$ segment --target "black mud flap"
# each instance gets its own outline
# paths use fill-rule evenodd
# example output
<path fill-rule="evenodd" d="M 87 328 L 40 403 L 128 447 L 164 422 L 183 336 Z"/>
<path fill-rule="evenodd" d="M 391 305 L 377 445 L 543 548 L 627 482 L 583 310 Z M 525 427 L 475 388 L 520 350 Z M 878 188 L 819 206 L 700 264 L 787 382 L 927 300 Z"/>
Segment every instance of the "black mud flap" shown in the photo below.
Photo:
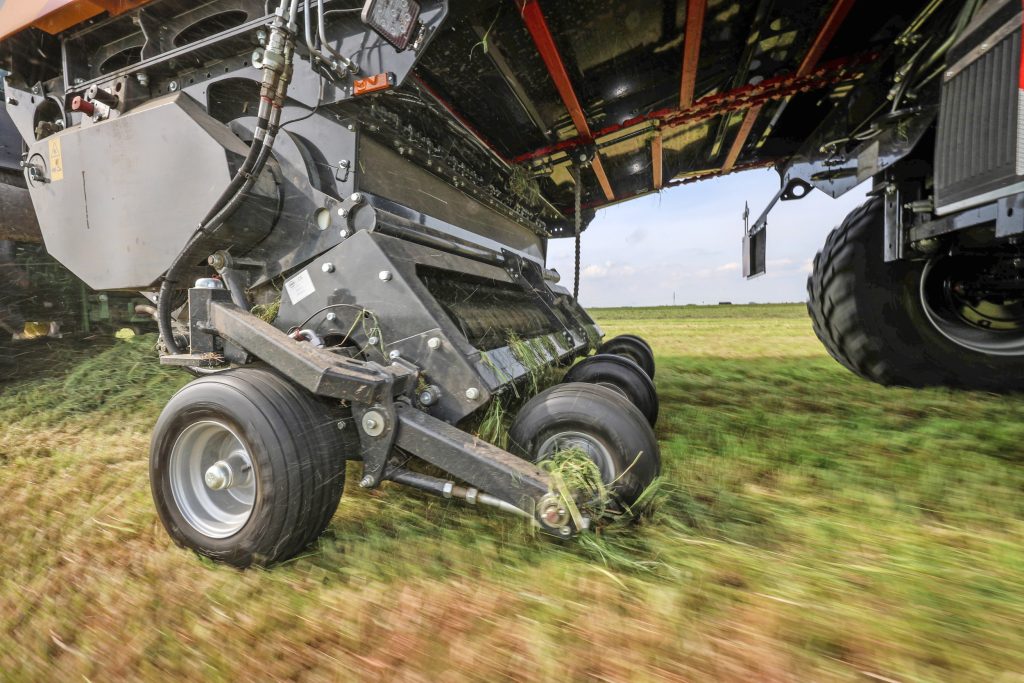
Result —
<path fill-rule="evenodd" d="M 753 234 L 745 231 L 743 239 L 743 276 L 749 279 L 764 274 L 766 269 L 766 243 L 767 229 L 762 229 Z"/>

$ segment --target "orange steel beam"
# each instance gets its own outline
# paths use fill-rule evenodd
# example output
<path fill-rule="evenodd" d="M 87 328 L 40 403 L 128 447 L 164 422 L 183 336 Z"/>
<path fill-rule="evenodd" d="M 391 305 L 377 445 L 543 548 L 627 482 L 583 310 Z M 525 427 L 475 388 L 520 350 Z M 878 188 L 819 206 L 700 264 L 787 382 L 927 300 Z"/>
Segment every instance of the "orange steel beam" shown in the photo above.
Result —
<path fill-rule="evenodd" d="M 660 131 L 652 138 L 651 149 L 651 153 L 653 176 L 653 189 L 660 189 L 663 184 L 663 141 Z"/>
<path fill-rule="evenodd" d="M 571 80 L 537 0 L 516 0 L 516 4 L 536 46 L 538 51 L 579 135 L 589 142 L 593 142 L 594 136 L 572 85 Z M 611 202 L 615 197 L 610 182 L 599 157 L 595 154 L 591 166 L 606 197 Z"/>
<path fill-rule="evenodd" d="M 806 75 L 815 68 L 853 6 L 856 0 L 837 0 L 830 13 L 800 65 L 797 71 L 798 76 Z"/>
<path fill-rule="evenodd" d="M 706 0 L 688 0 L 683 49 L 683 60 L 680 93 L 680 109 L 689 108 L 694 102 L 696 79 L 706 4 Z"/>
<path fill-rule="evenodd" d="M 116 15 L 147 3 L 150 0 L 11 0 L 7 2 L 0 2 L 0 40 L 31 26 L 53 34 L 58 33 L 106 11 Z"/>
<path fill-rule="evenodd" d="M 836 0 L 829 14 L 799 66 L 796 73 L 797 77 L 804 76 L 814 70 L 829 45 L 854 4 L 855 0 Z M 729 172 L 735 165 L 764 105 L 758 105 L 748 109 L 746 114 L 727 156 L 722 168 L 723 172 Z"/>

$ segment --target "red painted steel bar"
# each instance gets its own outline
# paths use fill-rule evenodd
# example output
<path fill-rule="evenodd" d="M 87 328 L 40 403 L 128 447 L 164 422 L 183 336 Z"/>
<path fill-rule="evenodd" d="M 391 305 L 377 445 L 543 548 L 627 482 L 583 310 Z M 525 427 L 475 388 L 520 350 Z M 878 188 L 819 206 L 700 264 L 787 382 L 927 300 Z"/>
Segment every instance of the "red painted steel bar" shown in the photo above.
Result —
<path fill-rule="evenodd" d="M 818 63 L 854 4 L 855 0 L 836 0 L 831 10 L 796 72 L 797 77 L 804 76 L 814 70 Z M 722 168 L 723 172 L 729 172 L 735 165 L 764 105 L 757 105 L 748 110 L 731 147 Z"/>
<path fill-rule="evenodd" d="M 683 59 L 679 108 L 685 109 L 691 106 L 694 101 L 697 71 L 699 59 L 706 4 L 706 0 L 688 0 L 683 48 Z"/>
<path fill-rule="evenodd" d="M 788 98 L 794 89 L 807 90 L 817 89 L 848 76 L 852 76 L 855 68 L 868 64 L 878 58 L 877 53 L 867 53 L 834 60 L 807 75 L 799 78 L 793 73 L 765 80 L 755 85 L 747 85 L 728 91 L 699 98 L 689 109 L 664 108 L 641 114 L 616 124 L 612 124 L 593 133 L 593 138 L 598 140 L 646 122 L 658 121 L 660 129 L 689 125 L 726 113 L 749 107 L 749 100 L 773 101 Z M 540 158 L 548 157 L 560 152 L 567 152 L 593 142 L 579 136 L 519 155 L 510 161 L 517 164 Z"/>
<path fill-rule="evenodd" d="M 561 56 L 537 0 L 515 0 L 522 18 L 533 39 L 539 53 L 580 137 L 587 140 L 587 144 L 594 141 L 594 137 L 573 87 Z M 600 158 L 595 154 L 591 166 L 608 201 L 614 200 L 615 196 Z"/>

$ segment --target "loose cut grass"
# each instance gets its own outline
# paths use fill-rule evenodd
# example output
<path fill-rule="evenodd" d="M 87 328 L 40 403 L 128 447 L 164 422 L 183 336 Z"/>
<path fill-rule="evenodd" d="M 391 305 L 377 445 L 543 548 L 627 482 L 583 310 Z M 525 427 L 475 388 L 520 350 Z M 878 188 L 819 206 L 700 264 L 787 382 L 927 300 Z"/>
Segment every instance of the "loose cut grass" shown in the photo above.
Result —
<path fill-rule="evenodd" d="M 185 679 L 384 680 L 462 678 L 520 680 L 1013 681 L 1024 666 L 1024 398 L 942 390 L 887 389 L 861 381 L 826 357 L 800 306 L 723 306 L 592 311 L 608 335 L 631 332 L 648 338 L 656 354 L 662 415 L 657 428 L 664 463 L 651 514 L 633 525 L 615 525 L 567 543 L 529 534 L 517 518 L 389 485 L 373 492 L 358 489 L 359 465 L 350 465 L 345 496 L 327 534 L 301 557 L 268 571 L 240 572 L 204 561 L 172 545 L 156 519 L 149 493 L 146 461 L 150 430 L 162 406 L 188 376 L 156 365 L 150 338 L 104 343 L 98 348 L 54 343 L 14 347 L 20 379 L 0 385 L 0 674 L 4 680 L 148 680 Z"/>

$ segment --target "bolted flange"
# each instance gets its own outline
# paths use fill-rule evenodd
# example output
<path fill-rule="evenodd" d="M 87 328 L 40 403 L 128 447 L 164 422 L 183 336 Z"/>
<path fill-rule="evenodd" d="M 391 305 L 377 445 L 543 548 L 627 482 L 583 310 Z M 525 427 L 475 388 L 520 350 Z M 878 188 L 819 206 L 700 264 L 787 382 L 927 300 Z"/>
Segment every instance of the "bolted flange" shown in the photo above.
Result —
<path fill-rule="evenodd" d="M 372 410 L 365 413 L 361 421 L 361 425 L 365 433 L 372 437 L 380 436 L 384 432 L 386 425 L 386 421 L 383 415 L 375 410 Z"/>

